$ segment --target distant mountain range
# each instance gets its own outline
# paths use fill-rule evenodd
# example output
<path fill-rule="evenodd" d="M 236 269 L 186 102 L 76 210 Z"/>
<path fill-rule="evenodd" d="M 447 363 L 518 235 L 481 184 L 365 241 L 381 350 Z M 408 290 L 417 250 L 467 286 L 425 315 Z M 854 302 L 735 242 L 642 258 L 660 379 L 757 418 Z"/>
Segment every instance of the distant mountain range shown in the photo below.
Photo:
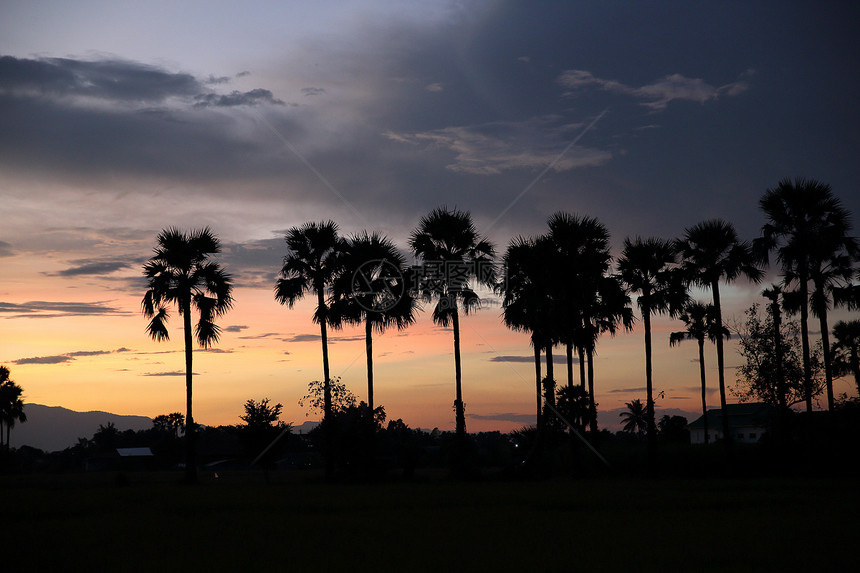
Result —
<path fill-rule="evenodd" d="M 132 430 L 145 430 L 152 427 L 152 419 L 144 416 L 128 415 L 121 415 L 100 411 L 77 412 L 63 407 L 25 403 L 26 422 L 16 424 L 11 433 L 10 445 L 15 448 L 25 445 L 40 449 L 47 452 L 61 451 L 75 445 L 79 438 L 91 438 L 101 425 L 112 423 L 119 431 Z M 315 421 L 306 421 L 293 429 L 293 433 L 307 433 L 320 423 Z"/>
<path fill-rule="evenodd" d="M 144 430 L 152 427 L 152 419 L 144 416 L 119 415 L 101 411 L 78 412 L 61 407 L 27 403 L 24 410 L 28 420 L 23 423 L 17 423 L 11 432 L 10 446 L 15 447 L 26 445 L 50 452 L 63 450 L 76 444 L 79 438 L 91 438 L 101 425 L 114 424 L 118 430 Z"/>

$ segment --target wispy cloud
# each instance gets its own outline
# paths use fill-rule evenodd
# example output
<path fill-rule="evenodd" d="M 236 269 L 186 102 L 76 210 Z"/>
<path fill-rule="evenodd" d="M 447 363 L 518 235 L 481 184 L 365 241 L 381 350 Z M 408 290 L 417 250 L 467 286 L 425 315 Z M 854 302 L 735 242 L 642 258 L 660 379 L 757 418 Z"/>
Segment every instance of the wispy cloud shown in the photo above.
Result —
<path fill-rule="evenodd" d="M 488 361 L 495 362 L 522 363 L 534 363 L 534 356 L 512 355 L 494 355 Z M 559 354 L 553 354 L 553 364 L 566 364 L 566 356 Z M 546 361 L 545 356 L 541 355 L 541 360 L 544 364 Z M 578 364 L 578 358 L 574 357 L 573 362 Z"/>
<path fill-rule="evenodd" d="M 62 270 L 55 273 L 45 273 L 51 276 L 62 276 L 67 277 L 72 276 L 97 275 L 107 275 L 126 268 L 131 268 L 132 264 L 126 260 L 90 261 L 92 260 L 81 260 L 72 262 L 76 265 Z"/>
<path fill-rule="evenodd" d="M 0 240 L 0 257 L 7 257 L 11 256 L 15 254 L 15 252 L 11 244 Z"/>
<path fill-rule="evenodd" d="M 31 318 L 54 318 L 66 316 L 132 314 L 111 306 L 107 306 L 107 301 L 102 301 L 89 303 L 85 302 L 32 301 L 18 304 L 14 303 L 0 302 L 0 313 L 8 313 L 12 315 L 6 318 L 26 317 Z"/>
<path fill-rule="evenodd" d="M 533 170 L 552 165 L 552 170 L 558 172 L 584 167 L 603 165 L 613 157 L 609 151 L 574 145 L 560 158 L 559 154 L 568 144 L 571 130 L 582 126 L 563 123 L 559 117 L 552 116 L 516 122 L 496 122 L 467 126 L 454 126 L 430 131 L 414 133 L 397 133 L 389 131 L 383 134 L 391 140 L 423 146 L 429 149 L 444 149 L 454 153 L 454 161 L 445 167 L 452 171 L 480 175 L 496 175 L 505 171 L 521 169 Z"/>
<path fill-rule="evenodd" d="M 736 96 L 749 89 L 749 80 L 754 74 L 754 70 L 748 70 L 742 74 L 737 81 L 720 86 L 713 86 L 699 78 L 689 78 L 677 73 L 671 74 L 640 87 L 632 87 L 621 82 L 597 77 L 590 71 L 573 69 L 564 71 L 558 78 L 559 83 L 570 90 L 564 95 L 571 96 L 586 88 L 592 87 L 633 97 L 642 100 L 640 103 L 654 111 L 663 111 L 672 100 L 694 101 L 702 104 L 716 100 L 721 96 L 730 97 Z"/>
<path fill-rule="evenodd" d="M 641 387 L 617 388 L 615 389 L 607 390 L 608 393 L 623 393 L 634 394 L 641 393 L 646 391 L 646 387 Z"/>
<path fill-rule="evenodd" d="M 187 374 L 183 371 L 178 370 L 176 371 L 148 372 L 143 374 L 143 376 L 150 377 L 175 377 L 184 376 Z M 196 372 L 191 374 L 194 376 L 200 375 Z"/>
<path fill-rule="evenodd" d="M 49 364 L 58 364 L 70 362 L 82 357 L 87 357 L 129 352 L 130 349 L 122 347 L 114 350 L 98 350 L 76 351 L 66 353 L 58 355 L 54 355 L 24 358 L 12 361 L 13 364 L 18 365 Z"/>
<path fill-rule="evenodd" d="M 535 414 L 502 413 L 498 414 L 483 415 L 479 414 L 467 414 L 467 417 L 478 420 L 503 421 L 525 424 L 531 424 L 535 422 Z"/>

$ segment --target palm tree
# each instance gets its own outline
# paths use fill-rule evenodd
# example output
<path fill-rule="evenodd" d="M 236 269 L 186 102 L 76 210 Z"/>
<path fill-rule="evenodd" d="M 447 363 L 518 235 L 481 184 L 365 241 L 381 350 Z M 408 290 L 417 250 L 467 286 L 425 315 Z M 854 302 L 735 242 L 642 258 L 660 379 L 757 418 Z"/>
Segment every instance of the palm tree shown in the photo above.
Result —
<path fill-rule="evenodd" d="M 836 341 L 833 347 L 834 353 L 838 356 L 842 354 L 847 354 L 844 359 L 839 361 L 844 366 L 840 370 L 853 373 L 858 392 L 860 395 L 860 320 L 853 320 L 851 321 L 840 321 L 835 324 L 833 328 L 833 335 Z"/>
<path fill-rule="evenodd" d="M 560 305 L 561 316 L 556 317 L 560 323 L 561 337 L 566 347 L 568 386 L 573 386 L 573 349 L 577 341 L 584 341 L 583 306 L 589 303 L 592 299 L 594 283 L 608 271 L 611 259 L 609 251 L 609 233 L 605 226 L 595 218 L 574 215 L 564 212 L 556 212 L 548 220 L 549 231 L 547 237 L 555 252 L 554 270 L 555 286 Z"/>
<path fill-rule="evenodd" d="M 460 348 L 459 309 L 461 303 L 465 314 L 479 306 L 479 298 L 470 285 L 473 279 L 491 288 L 495 286 L 495 269 L 493 265 L 494 246 L 479 235 L 468 212 L 439 207 L 420 219 L 418 226 L 409 238 L 409 245 L 415 255 L 423 260 L 420 283 L 420 291 L 426 300 L 438 300 L 433 312 L 433 321 L 443 327 L 451 326 L 453 330 L 456 388 L 455 410 L 456 414 L 456 431 L 460 444 L 464 443 L 466 432 L 464 406 L 462 396 Z"/>
<path fill-rule="evenodd" d="M 777 259 L 783 271 L 785 286 L 795 285 L 798 293 L 798 305 L 801 317 L 801 335 L 807 412 L 812 410 L 812 379 L 808 323 L 808 314 L 810 301 L 809 282 L 814 280 L 815 292 L 811 306 L 821 322 L 824 359 L 829 409 L 833 407 L 832 377 L 827 320 L 828 293 L 839 280 L 846 282 L 844 268 L 857 258 L 859 250 L 856 240 L 847 236 L 851 226 L 848 212 L 834 195 L 829 185 L 813 180 L 797 178 L 793 181 L 787 178 L 780 181 L 776 187 L 767 190 L 758 203 L 769 219 L 762 229 L 762 235 L 759 244 L 763 253 L 777 251 Z"/>
<path fill-rule="evenodd" d="M 625 404 L 629 411 L 619 413 L 619 415 L 622 419 L 623 423 L 622 429 L 626 432 L 640 436 L 645 432 L 650 424 L 646 410 L 639 399 L 636 399 Z"/>
<path fill-rule="evenodd" d="M 731 335 L 725 327 L 718 329 L 716 323 L 715 308 L 711 305 L 706 305 L 697 301 L 692 301 L 685 306 L 683 313 L 679 316 L 687 328 L 683 331 L 670 333 L 670 346 L 674 346 L 684 340 L 696 340 L 698 344 L 701 386 L 702 407 L 704 427 L 705 445 L 709 440 L 709 435 L 707 417 L 706 377 L 704 357 L 704 343 L 706 338 L 714 343 L 719 336 L 728 339 Z"/>
<path fill-rule="evenodd" d="M 713 219 L 698 224 L 685 230 L 685 237 L 677 242 L 677 248 L 681 254 L 683 274 L 688 282 L 703 288 L 709 288 L 712 293 L 716 325 L 717 330 L 723 329 L 719 284 L 722 279 L 729 283 L 744 275 L 756 284 L 762 280 L 763 272 L 757 265 L 750 244 L 739 240 L 733 225 L 721 219 Z M 719 335 L 716 339 L 721 411 L 726 412 L 726 394 L 724 372 L 724 355 L 723 338 Z M 730 444 L 731 440 L 728 416 L 722 415 L 723 434 L 726 444 Z"/>
<path fill-rule="evenodd" d="M 625 239 L 621 258 L 617 261 L 621 278 L 631 291 L 639 293 L 637 301 L 641 312 L 645 334 L 646 378 L 646 409 L 649 458 L 653 463 L 656 453 L 656 426 L 654 408 L 652 373 L 651 314 L 656 313 L 677 316 L 689 299 L 676 267 L 678 260 L 676 249 L 672 242 L 656 238 L 643 239 L 638 236 L 635 240 Z"/>
<path fill-rule="evenodd" d="M 10 445 L 10 438 L 11 430 L 14 426 L 16 422 L 27 422 L 27 417 L 24 411 L 24 403 L 22 397 L 23 389 L 10 379 L 10 370 L 5 366 L 0 366 L 0 446 L 4 445 L 8 452 Z M 2 429 L 4 424 L 6 427 L 6 435 L 4 444 Z"/>
<path fill-rule="evenodd" d="M 592 291 L 582 308 L 583 329 L 577 343 L 586 356 L 587 364 L 588 395 L 591 413 L 589 417 L 590 429 L 595 435 L 597 431 L 597 415 L 594 397 L 594 359 L 598 337 L 605 332 L 614 337 L 619 325 L 628 331 L 632 330 L 634 320 L 630 297 L 624 286 L 620 276 L 614 275 L 593 276 Z"/>
<path fill-rule="evenodd" d="M 330 322 L 330 315 L 325 295 L 342 272 L 344 256 L 347 248 L 346 241 L 338 235 L 338 226 L 332 221 L 324 221 L 319 223 L 309 222 L 299 227 L 292 227 L 284 234 L 288 250 L 274 290 L 276 300 L 290 308 L 307 293 L 312 292 L 318 297 L 313 319 L 320 326 L 323 364 L 323 418 L 326 447 L 326 474 L 330 479 L 334 472 L 334 459 L 333 450 L 334 436 L 330 371 L 327 344 L 327 326 Z M 332 326 L 339 326 L 336 320 Z"/>
<path fill-rule="evenodd" d="M 343 268 L 333 288 L 332 309 L 333 319 L 364 326 L 365 331 L 368 391 L 367 403 L 371 412 L 374 408 L 372 336 L 374 331 L 382 335 L 390 326 L 402 330 L 414 323 L 418 303 L 409 291 L 409 278 L 405 258 L 390 240 L 376 233 L 370 234 L 363 232 L 348 239 L 342 262 Z"/>
<path fill-rule="evenodd" d="M 167 320 L 169 316 L 166 305 L 176 304 L 183 319 L 186 373 L 186 482 L 193 483 L 197 481 L 195 438 L 196 430 L 192 413 L 192 342 L 195 335 L 199 345 L 205 349 L 216 343 L 220 335 L 220 329 L 215 323 L 215 319 L 228 311 L 233 303 L 231 278 L 220 265 L 210 259 L 210 255 L 219 253 L 221 249 L 220 242 L 208 227 L 186 233 L 174 228 L 163 229 L 158 236 L 154 254 L 144 265 L 143 274 L 148 280 L 148 288 L 142 302 L 142 311 L 145 317 L 151 319 L 146 332 L 156 341 L 168 340 Z M 192 331 L 192 309 L 198 313 L 199 317 Z"/>
<path fill-rule="evenodd" d="M 530 342 L 534 349 L 536 381 L 537 428 L 542 428 L 541 371 L 541 350 L 551 343 L 550 329 L 552 312 L 548 297 L 549 263 L 550 252 L 548 242 L 542 238 L 536 239 L 517 237 L 510 242 L 503 258 L 504 273 L 503 278 L 496 286 L 496 291 L 502 294 L 503 322 L 512 330 L 530 332 Z"/>

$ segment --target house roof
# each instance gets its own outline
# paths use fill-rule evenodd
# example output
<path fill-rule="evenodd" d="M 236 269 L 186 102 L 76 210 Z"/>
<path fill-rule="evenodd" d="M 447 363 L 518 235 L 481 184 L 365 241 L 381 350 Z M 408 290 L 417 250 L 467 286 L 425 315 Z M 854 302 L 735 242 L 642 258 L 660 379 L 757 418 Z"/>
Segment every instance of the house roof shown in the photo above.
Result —
<path fill-rule="evenodd" d="M 133 448 L 117 448 L 117 453 L 122 457 L 132 457 L 149 456 L 153 456 L 152 450 L 148 447 L 135 447 Z"/>
<path fill-rule="evenodd" d="M 767 426 L 774 411 L 773 407 L 764 403 L 740 403 L 738 404 L 727 404 L 727 409 L 730 427 L 760 427 Z M 709 428 L 718 428 L 722 423 L 722 409 L 718 408 L 708 410 L 707 417 Z M 704 425 L 704 415 L 687 425 L 689 429 L 701 429 Z"/>

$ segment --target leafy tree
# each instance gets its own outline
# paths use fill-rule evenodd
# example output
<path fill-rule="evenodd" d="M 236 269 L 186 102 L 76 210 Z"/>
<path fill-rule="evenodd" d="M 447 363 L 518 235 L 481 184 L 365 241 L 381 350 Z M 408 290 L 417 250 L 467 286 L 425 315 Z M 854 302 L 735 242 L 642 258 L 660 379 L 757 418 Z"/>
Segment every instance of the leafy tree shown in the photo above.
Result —
<path fill-rule="evenodd" d="M 629 411 L 619 413 L 623 423 L 622 428 L 623 431 L 642 437 L 645 434 L 649 425 L 648 412 L 639 399 L 634 400 L 625 404 Z"/>
<path fill-rule="evenodd" d="M 688 283 L 711 290 L 717 328 L 723 328 L 722 310 L 719 285 L 721 281 L 730 283 L 743 276 L 756 283 L 761 281 L 763 274 L 754 255 L 750 244 L 739 239 L 733 225 L 721 219 L 716 219 L 703 222 L 686 229 L 684 238 L 679 240 L 676 244 L 682 258 L 682 269 Z M 726 412 L 726 392 L 724 370 L 724 353 L 723 338 L 719 335 L 716 340 L 721 411 Z M 722 420 L 724 441 L 728 447 L 731 442 L 728 416 L 723 416 Z"/>
<path fill-rule="evenodd" d="M 22 397 L 23 389 L 11 380 L 10 376 L 11 372 L 6 366 L 0 366 L 0 446 L 4 445 L 2 429 L 5 424 L 6 429 L 5 442 L 5 448 L 9 451 L 11 430 L 17 422 L 27 422 L 27 417 L 24 411 L 24 403 Z"/>
<path fill-rule="evenodd" d="M 346 386 L 342 381 L 340 377 L 334 377 L 329 384 L 330 408 L 332 413 L 343 411 L 357 404 L 357 398 Z M 324 414 L 326 409 L 325 402 L 325 385 L 320 381 L 313 381 L 308 384 L 308 393 L 298 401 L 300 406 L 309 410 L 306 416 L 311 413 Z"/>
<path fill-rule="evenodd" d="M 835 343 L 833 347 L 835 359 L 834 360 L 836 375 L 841 376 L 849 374 L 853 374 L 858 391 L 860 396 L 860 319 L 850 321 L 838 321 L 833 328 Z"/>
<path fill-rule="evenodd" d="M 244 406 L 245 414 L 241 415 L 239 419 L 243 420 L 248 428 L 267 428 L 275 426 L 279 420 L 282 408 L 282 404 L 270 405 L 269 398 L 264 398 L 258 402 L 252 399 L 247 400 Z"/>
<path fill-rule="evenodd" d="M 618 262 L 619 274 L 631 291 L 640 293 L 637 300 L 641 312 L 645 334 L 646 376 L 646 414 L 649 457 L 653 464 L 656 453 L 656 424 L 654 408 L 652 368 L 651 315 L 655 313 L 678 316 L 689 298 L 676 267 L 678 260 L 677 253 L 672 242 L 656 238 L 643 239 L 638 237 L 634 240 L 625 239 L 622 255 Z"/>
<path fill-rule="evenodd" d="M 154 255 L 144 264 L 143 273 L 148 280 L 148 288 L 141 303 L 144 316 L 151 319 L 146 331 L 156 341 L 168 340 L 167 320 L 169 316 L 166 305 L 176 304 L 183 319 L 186 372 L 186 479 L 190 484 L 197 481 L 195 438 L 195 427 L 192 409 L 192 345 L 194 336 L 202 348 L 209 348 L 219 340 L 220 330 L 214 320 L 226 313 L 232 306 L 232 280 L 219 264 L 210 259 L 210 255 L 219 253 L 221 249 L 220 243 L 208 227 L 186 233 L 174 228 L 165 229 L 158 235 Z M 192 310 L 196 311 L 199 317 L 192 330 Z"/>
<path fill-rule="evenodd" d="M 754 304 L 746 312 L 746 321 L 744 327 L 739 330 L 739 352 L 743 362 L 738 370 L 736 386 L 733 393 L 742 401 L 761 401 L 778 407 L 783 399 L 788 407 L 806 400 L 803 363 L 801 358 L 802 348 L 797 321 L 790 321 L 781 328 L 778 334 L 775 328 L 772 310 L 768 308 L 766 315 L 761 317 L 758 304 Z M 812 397 L 819 395 L 825 388 L 821 375 L 824 370 L 817 350 L 811 357 L 811 361 L 813 387 Z M 774 342 L 775 337 L 780 340 L 780 360 L 776 354 Z M 780 382 L 784 387 L 785 399 L 779 393 Z"/>
<path fill-rule="evenodd" d="M 660 436 L 667 441 L 672 442 L 685 443 L 689 443 L 689 431 L 687 427 L 688 422 L 685 417 L 677 415 L 672 416 L 663 415 L 658 423 L 658 427 Z"/>
<path fill-rule="evenodd" d="M 726 339 L 730 336 L 728 329 L 717 327 L 715 310 L 713 305 L 705 305 L 697 301 L 691 301 L 686 305 L 680 318 L 687 327 L 684 331 L 670 333 L 670 346 L 674 346 L 684 340 L 696 340 L 698 345 L 701 387 L 702 410 L 704 427 L 705 443 L 707 444 L 709 440 L 707 413 L 706 378 L 704 352 L 704 343 L 706 338 L 713 342 L 720 336 Z"/>
<path fill-rule="evenodd" d="M 308 292 L 315 294 L 318 302 L 312 320 L 320 325 L 323 365 L 323 411 L 324 421 L 330 421 L 332 409 L 328 352 L 327 325 L 338 326 L 339 322 L 331 320 L 326 294 L 343 271 L 343 260 L 347 247 L 345 240 L 338 235 L 338 227 L 332 220 L 318 223 L 309 222 L 302 226 L 289 229 L 285 235 L 288 251 L 275 287 L 275 297 L 278 302 L 286 305 L 290 308 Z M 326 470 L 327 476 L 331 477 L 334 470 L 334 461 L 327 455 Z M 334 436 L 329 434 L 326 440 L 330 450 Z M 331 429 L 332 423 L 325 426 Z"/>
<path fill-rule="evenodd" d="M 471 286 L 473 280 L 490 288 L 496 285 L 496 276 L 493 260 L 495 249 L 489 241 L 480 236 L 468 212 L 439 207 L 420 219 L 418 226 L 409 237 L 409 244 L 412 252 L 423 261 L 418 285 L 420 293 L 426 301 L 437 300 L 433 313 L 433 321 L 438 325 L 453 328 L 456 396 L 454 404 L 457 436 L 461 448 L 465 447 L 466 432 L 465 411 L 462 394 L 459 311 L 461 306 L 465 315 L 479 307 L 480 299 Z"/>
<path fill-rule="evenodd" d="M 758 203 L 769 219 L 762 229 L 762 236 L 757 243 L 763 258 L 770 252 L 776 251 L 786 287 L 795 287 L 799 297 L 792 307 L 799 310 L 807 412 L 812 410 L 813 385 L 808 326 L 809 305 L 820 320 L 829 410 L 834 407 L 827 313 L 828 304 L 841 300 L 831 298 L 840 285 L 846 289 L 851 273 L 851 262 L 856 260 L 860 251 L 856 239 L 848 235 L 851 227 L 848 212 L 833 194 L 830 186 L 819 181 L 800 178 L 793 180 L 787 178 L 780 181 L 776 187 L 767 190 Z M 814 291 L 810 294 L 809 281 L 813 281 Z"/>
<path fill-rule="evenodd" d="M 582 430 L 591 425 L 592 417 L 596 409 L 592 407 L 589 394 L 582 385 L 568 385 L 559 389 L 558 396 L 557 407 L 562 416 L 577 428 Z"/>

